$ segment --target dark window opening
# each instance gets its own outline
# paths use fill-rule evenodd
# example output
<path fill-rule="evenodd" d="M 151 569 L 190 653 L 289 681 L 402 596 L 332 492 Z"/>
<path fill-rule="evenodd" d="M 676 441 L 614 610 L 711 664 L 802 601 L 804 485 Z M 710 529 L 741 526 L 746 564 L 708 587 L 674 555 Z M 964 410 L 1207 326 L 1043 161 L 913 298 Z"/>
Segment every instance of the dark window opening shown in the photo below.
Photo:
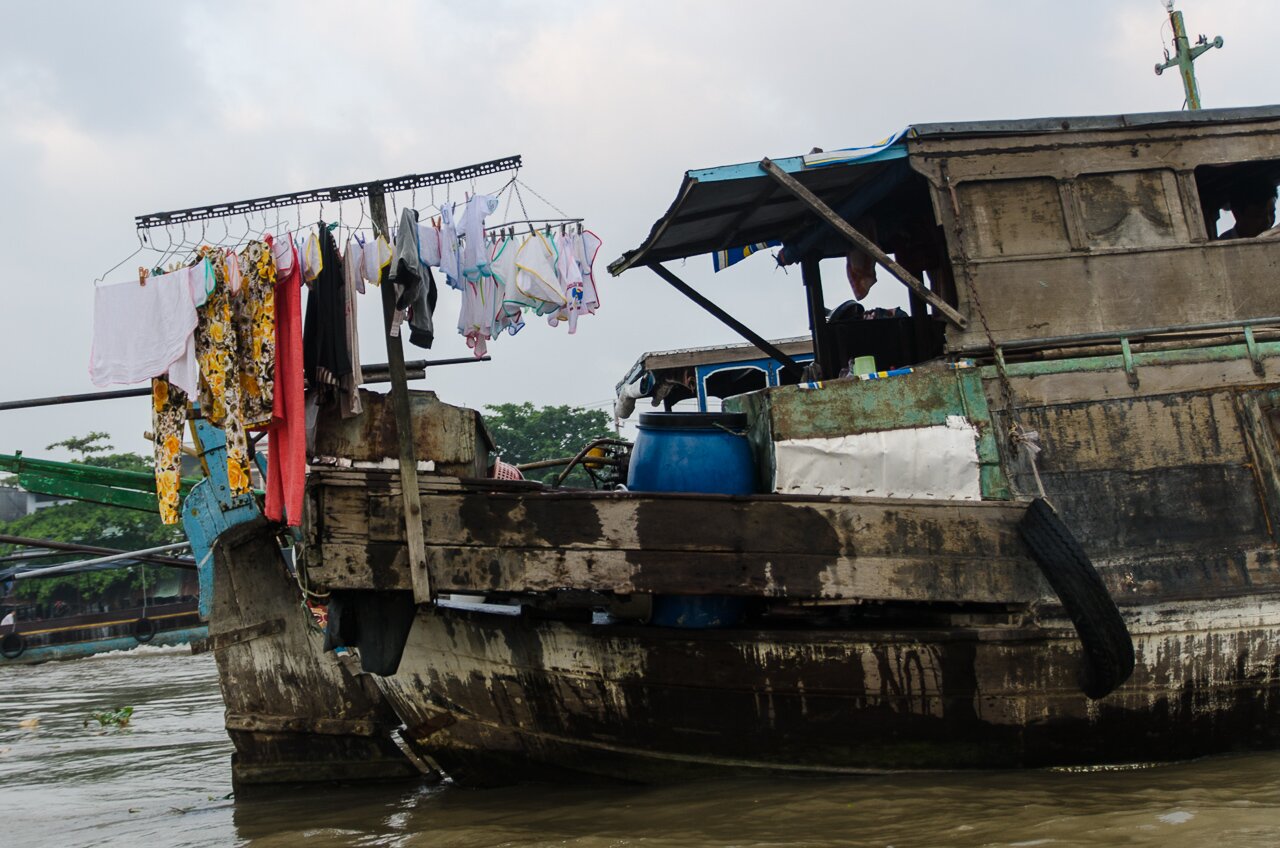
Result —
<path fill-rule="evenodd" d="M 1276 235 L 1272 231 L 1277 222 L 1277 185 L 1280 181 L 1280 159 L 1224 165 L 1207 165 L 1196 168 L 1194 174 L 1207 231 L 1206 235 L 1211 239 L 1251 238 L 1266 235 Z"/>
<path fill-rule="evenodd" d="M 722 399 L 766 388 L 768 384 L 768 377 L 764 370 L 754 367 L 721 369 L 707 376 L 704 381 L 705 392 L 708 398 L 714 397 Z"/>
<path fill-rule="evenodd" d="M 872 286 L 900 286 L 904 285 L 862 252 L 843 242 L 842 249 L 851 298 L 832 308 L 822 329 L 824 335 L 822 373 L 827 379 L 851 372 L 855 361 L 863 357 L 872 357 L 875 371 L 914 365 L 939 356 L 943 349 L 945 326 L 941 317 L 921 298 L 911 293 L 907 301 L 908 309 L 864 309 L 861 302 Z M 936 221 L 928 183 L 920 175 L 913 176 L 851 223 L 896 262 L 954 307 L 957 303 L 957 293 L 944 230 Z M 864 359 L 860 369 L 868 367 Z"/>

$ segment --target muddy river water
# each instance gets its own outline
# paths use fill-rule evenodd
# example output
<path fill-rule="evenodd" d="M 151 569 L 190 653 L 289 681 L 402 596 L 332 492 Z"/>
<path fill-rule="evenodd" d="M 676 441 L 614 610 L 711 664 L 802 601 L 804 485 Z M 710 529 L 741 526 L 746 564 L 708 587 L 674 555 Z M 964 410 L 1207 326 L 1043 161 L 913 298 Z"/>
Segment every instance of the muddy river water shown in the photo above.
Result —
<path fill-rule="evenodd" d="M 172 651 L 147 650 L 0 671 L 0 846 L 294 846 L 646 846 L 1160 846 L 1164 848 L 1280 845 L 1280 753 L 1233 755 L 1170 765 L 1111 770 L 917 774 L 833 780 L 791 779 L 729 780 L 665 786 L 528 786 L 479 791 L 444 785 L 404 784 L 279 791 L 233 796 L 228 772 L 231 746 L 222 729 L 222 709 L 212 657 Z M 126 705 L 135 708 L 128 727 L 101 729 L 90 715 Z"/>

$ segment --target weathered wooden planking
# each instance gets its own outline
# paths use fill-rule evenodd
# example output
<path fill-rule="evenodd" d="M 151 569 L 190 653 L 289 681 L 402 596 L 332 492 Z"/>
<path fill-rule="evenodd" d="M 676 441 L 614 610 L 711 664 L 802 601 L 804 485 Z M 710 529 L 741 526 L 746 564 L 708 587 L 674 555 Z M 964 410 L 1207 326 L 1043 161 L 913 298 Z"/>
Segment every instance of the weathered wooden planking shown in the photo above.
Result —
<path fill-rule="evenodd" d="M 232 771 L 235 784 L 324 781 L 416 776 L 418 771 L 391 739 L 390 732 L 399 722 L 369 679 L 352 674 L 333 653 L 322 651 L 322 636 L 299 603 L 300 593 L 281 556 L 273 527 L 264 521 L 236 526 L 219 537 L 214 547 L 214 592 L 209 641 L 214 644 L 222 693 L 227 709 L 227 730 L 236 750 Z"/>
<path fill-rule="evenodd" d="M 1280 288 L 1273 284 L 1280 274 L 1280 241 L 1263 240 L 1251 242 L 1227 242 L 1076 255 L 1063 243 L 1060 256 L 1023 258 L 971 263 L 973 281 L 990 329 L 998 344 L 1016 340 L 1274 316 L 1280 313 Z M 990 344 L 966 287 L 961 287 L 961 311 L 974 317 L 966 331 L 947 328 L 947 342 L 950 352 L 989 348 Z"/>
<path fill-rule="evenodd" d="M 569 767 L 631 780 L 668 778 L 695 764 L 727 771 L 755 768 L 821 772 L 865 770 L 1144 761 L 1280 743 L 1280 681 L 1273 664 L 1280 646 L 1280 606 L 1274 597 L 1135 608 L 1125 612 L 1138 652 L 1134 677 L 1102 702 L 1089 702 L 1078 690 L 1079 645 L 1065 619 L 1025 628 L 853 628 L 846 630 L 745 629 L 692 631 L 650 627 L 576 625 L 521 617 L 475 615 L 449 610 L 420 610 L 397 675 L 378 681 L 406 725 L 430 729 L 421 743 L 457 779 L 513 778 L 521 767 L 534 777 L 540 766 Z"/>
<path fill-rule="evenodd" d="M 1023 504 L 801 498 L 623 494 L 575 495 L 459 492 L 429 494 L 423 498 L 427 556 L 433 582 L 443 591 L 539 592 L 567 588 L 607 592 L 714 593 L 800 598 L 954 601 L 1025 603 L 1046 596 L 1047 591 L 1015 530 Z M 320 516 L 304 559 L 310 580 L 330 588 L 404 589 L 410 585 L 397 497 L 351 487 L 310 487 Z"/>
<path fill-rule="evenodd" d="M 1117 399 L 1111 401 L 1064 404 L 1019 409 L 1022 425 L 1039 433 L 1044 451 L 1039 455 L 1040 471 L 1071 473 L 1112 470 L 1135 471 L 1193 465 L 1218 464 L 1245 465 L 1249 460 L 1231 393 L 1223 391 L 1207 394 L 1185 394 Z"/>
<path fill-rule="evenodd" d="M 440 402 L 433 391 L 414 391 L 409 393 L 414 428 L 413 439 L 416 459 L 433 462 L 438 472 L 463 476 L 483 476 L 486 472 L 492 441 L 477 411 Z M 341 457 L 354 461 L 376 461 L 399 456 L 395 418 L 388 395 L 360 389 L 363 413 L 346 419 L 333 410 L 323 407 L 317 424 L 315 454 Z"/>

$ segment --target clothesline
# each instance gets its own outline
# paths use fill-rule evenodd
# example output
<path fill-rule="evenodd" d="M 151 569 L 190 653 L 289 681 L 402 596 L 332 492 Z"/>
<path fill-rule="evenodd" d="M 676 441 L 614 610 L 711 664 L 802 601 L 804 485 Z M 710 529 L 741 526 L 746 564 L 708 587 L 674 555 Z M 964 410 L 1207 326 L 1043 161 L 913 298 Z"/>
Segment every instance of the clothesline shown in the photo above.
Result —
<path fill-rule="evenodd" d="M 460 169 L 138 216 L 139 252 L 149 247 L 161 255 L 151 268 L 140 266 L 136 280 L 96 287 L 90 372 L 97 386 L 150 381 L 158 500 L 165 523 L 178 519 L 182 431 L 197 402 L 202 416 L 227 434 L 227 477 L 232 497 L 250 492 L 250 453 L 264 431 L 268 442 L 265 515 L 296 526 L 301 515 L 313 410 L 328 405 L 344 418 L 362 413 L 358 328 L 359 294 L 378 287 L 390 316 L 386 330 L 393 339 L 407 322 L 410 344 L 429 349 L 435 341 L 436 272 L 461 295 L 457 328 L 477 360 L 487 359 L 487 344 L 505 334 L 516 336 L 530 314 L 575 333 L 579 319 L 600 307 L 592 266 L 601 246 L 599 237 L 525 186 L 562 217 L 541 219 L 528 215 L 519 181 L 513 176 L 494 194 L 475 193 L 474 178 L 519 167 L 519 156 Z M 464 202 L 443 202 L 431 220 L 420 220 L 415 188 L 474 180 Z M 400 342 L 387 341 L 393 403 L 402 403 L 407 421 L 406 371 Z M 244 216 L 244 233 L 234 233 L 224 223 L 221 243 L 209 244 L 206 223 L 194 240 L 187 232 L 188 223 Z M 503 194 L 518 201 L 524 220 L 485 227 Z M 316 224 L 303 227 L 301 205 L 337 201 L 339 221 L 326 224 L 322 207 Z M 395 229 L 388 228 L 384 197 L 394 201 L 396 191 L 415 191 L 411 205 L 402 206 Z M 271 226 L 265 211 L 296 206 L 296 228 L 279 219 Z M 344 222 L 342 202 L 358 200 L 361 214 L 354 227 Z M 148 232 L 163 226 L 170 242 L 160 251 Z M 529 235 L 516 238 L 514 226 L 529 225 Z M 417 466 L 401 456 L 402 473 Z M 254 227 L 250 215 L 261 214 L 262 227 Z M 374 225 L 366 236 L 365 218 Z"/>

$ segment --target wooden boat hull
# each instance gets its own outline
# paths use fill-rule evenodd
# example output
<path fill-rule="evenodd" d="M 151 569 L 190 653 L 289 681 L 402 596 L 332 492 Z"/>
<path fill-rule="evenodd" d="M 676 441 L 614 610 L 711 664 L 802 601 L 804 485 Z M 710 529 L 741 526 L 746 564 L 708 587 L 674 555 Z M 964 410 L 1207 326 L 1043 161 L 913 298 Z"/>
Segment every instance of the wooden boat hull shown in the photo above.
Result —
<path fill-rule="evenodd" d="M 1139 660 L 1131 681 L 1106 698 L 1091 702 L 1078 688 L 1080 646 L 1067 621 L 1037 627 L 914 629 L 886 631 L 682 630 L 637 626 L 574 624 L 447 610 L 420 609 L 397 673 L 378 682 L 418 745 L 458 780 L 487 784 L 573 771 L 644 782 L 706 772 L 779 771 L 830 774 L 895 770 L 1046 766 L 1156 761 L 1280 744 L 1280 597 L 1127 608 Z"/>

